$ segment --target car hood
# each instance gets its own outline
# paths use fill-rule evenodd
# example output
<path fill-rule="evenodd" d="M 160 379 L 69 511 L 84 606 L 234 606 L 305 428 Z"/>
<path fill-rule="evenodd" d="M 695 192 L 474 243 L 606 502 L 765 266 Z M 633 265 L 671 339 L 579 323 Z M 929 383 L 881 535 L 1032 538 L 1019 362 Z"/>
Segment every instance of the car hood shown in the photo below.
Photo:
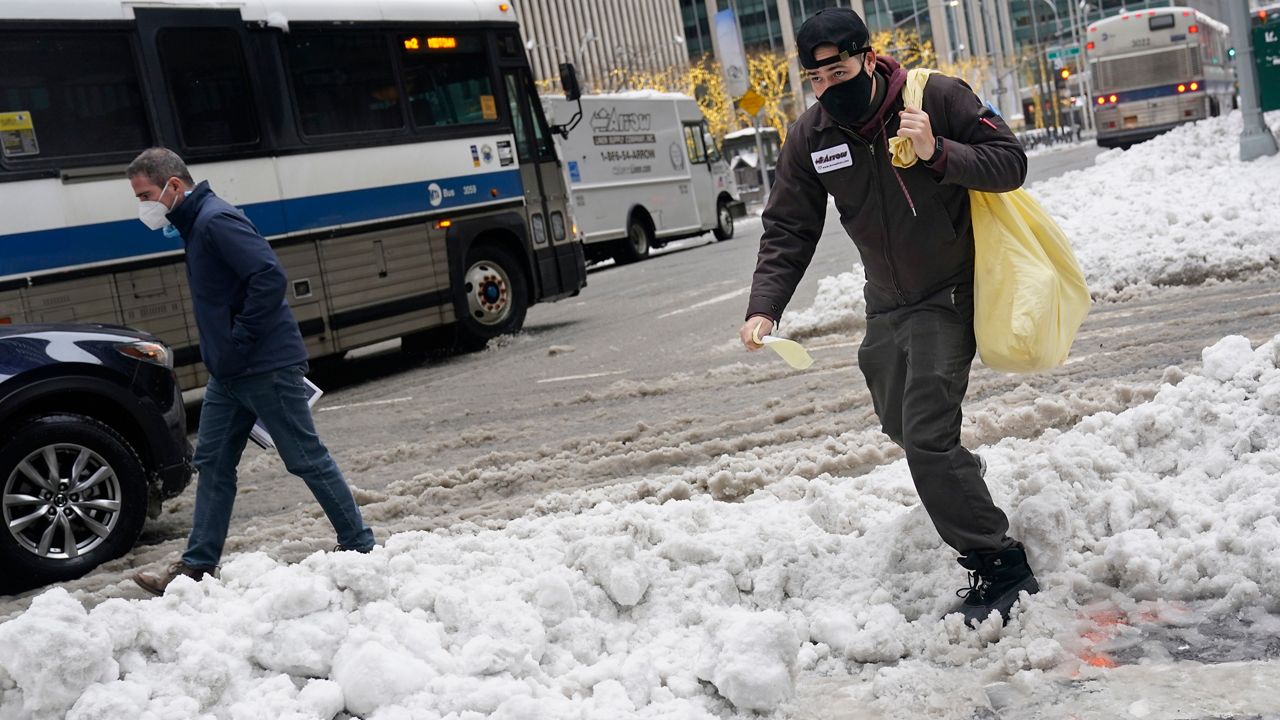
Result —
<path fill-rule="evenodd" d="M 158 341 L 155 337 L 148 333 L 121 326 L 101 324 L 45 323 L 41 324 L 22 324 L 0 325 L 0 343 L 9 337 L 28 336 L 36 334 L 54 334 L 61 335 L 72 342 L 82 335 L 84 339 L 101 340 L 103 335 L 114 336 L 123 341 L 143 340 Z"/>

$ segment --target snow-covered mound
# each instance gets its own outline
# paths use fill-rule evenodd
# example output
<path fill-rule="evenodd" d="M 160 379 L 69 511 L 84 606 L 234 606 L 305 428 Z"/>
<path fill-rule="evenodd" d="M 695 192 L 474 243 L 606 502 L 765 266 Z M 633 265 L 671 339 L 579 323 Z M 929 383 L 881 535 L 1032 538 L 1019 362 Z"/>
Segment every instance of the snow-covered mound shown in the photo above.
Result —
<path fill-rule="evenodd" d="M 1123 610 L 1158 601 L 1211 601 L 1220 612 L 1250 606 L 1280 611 L 1280 337 L 1256 349 L 1234 335 L 1204 351 L 1203 372 L 1162 388 L 1154 400 L 1119 414 L 1091 415 L 1071 430 L 983 447 L 994 496 L 1011 514 L 1013 534 L 1026 542 L 1045 589 L 1003 629 L 994 618 L 976 632 L 944 616 L 964 578 L 918 504 L 906 464 L 900 460 L 858 477 L 781 478 L 736 504 L 707 497 L 614 505 L 609 488 L 584 493 L 588 511 L 524 518 L 500 527 L 396 534 L 372 554 L 323 553 L 289 566 L 256 552 L 227 562 L 218 581 L 177 580 L 166 597 L 149 601 L 111 599 L 87 611 L 61 588 L 45 592 L 19 617 L 0 626 L 0 718 L 113 718 L 332 718 L 344 710 L 370 720 L 506 718 L 714 718 L 785 717 L 801 673 L 852 673 L 869 706 L 887 717 L 939 717 L 974 704 L 972 682 L 959 689 L 947 670 L 962 667 L 991 681 L 1015 677 L 1023 689 L 1083 668 L 1077 622 L 1081 605 L 1105 601 Z"/>

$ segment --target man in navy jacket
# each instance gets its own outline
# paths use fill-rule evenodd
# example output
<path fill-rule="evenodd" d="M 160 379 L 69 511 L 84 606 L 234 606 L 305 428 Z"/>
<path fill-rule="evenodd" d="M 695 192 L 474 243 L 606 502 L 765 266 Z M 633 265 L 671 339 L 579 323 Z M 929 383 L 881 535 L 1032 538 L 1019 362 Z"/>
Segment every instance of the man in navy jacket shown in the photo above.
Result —
<path fill-rule="evenodd" d="M 303 378 L 307 368 L 307 352 L 286 298 L 287 278 L 272 248 L 242 212 L 216 196 L 206 181 L 196 185 L 182 159 L 168 149 L 152 148 L 137 156 L 126 172 L 140 205 L 139 217 L 149 228 L 182 238 L 202 357 L 210 374 L 203 402 L 194 461 L 199 473 L 192 529 L 183 558 L 161 573 L 140 573 L 133 578 L 144 589 L 159 596 L 178 574 L 198 579 L 216 571 L 227 535 L 236 491 L 236 469 L 255 422 L 261 418 L 289 471 L 305 480 L 336 530 L 339 549 L 367 552 L 375 545 L 372 532 L 364 522 L 343 475 L 315 431 Z"/>

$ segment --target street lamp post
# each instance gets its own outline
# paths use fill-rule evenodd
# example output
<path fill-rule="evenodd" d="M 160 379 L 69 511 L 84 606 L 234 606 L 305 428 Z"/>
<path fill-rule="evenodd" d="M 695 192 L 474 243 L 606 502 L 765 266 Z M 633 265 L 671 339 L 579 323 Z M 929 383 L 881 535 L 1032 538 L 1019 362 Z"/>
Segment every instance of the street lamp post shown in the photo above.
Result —
<path fill-rule="evenodd" d="M 1235 60 L 1240 97 L 1240 107 L 1243 123 L 1240 144 L 1240 159 L 1247 162 L 1263 156 L 1275 155 L 1278 151 L 1277 141 L 1263 120 L 1258 95 L 1258 83 L 1250 34 L 1251 30 L 1246 0 L 1228 0 L 1231 31 L 1237 39 L 1233 42 L 1237 52 Z"/>
<path fill-rule="evenodd" d="M 1028 0 L 1028 10 L 1031 16 L 1034 44 L 1036 48 L 1036 66 L 1038 70 L 1039 81 L 1037 93 L 1043 100 L 1048 93 L 1053 99 L 1054 124 L 1056 128 L 1061 129 L 1058 100 L 1056 90 L 1047 80 L 1045 70 L 1044 53 L 1039 34 L 1037 13 L 1035 7 L 1035 0 Z M 1038 120 L 1048 121 L 1046 117 Z M 1040 112 L 1044 112 L 1043 104 Z"/>
<path fill-rule="evenodd" d="M 1088 0 L 1079 0 L 1079 4 L 1073 7 L 1075 18 L 1073 25 L 1078 24 L 1078 28 L 1075 32 L 1080 53 L 1084 95 L 1085 99 L 1083 114 L 1086 129 L 1095 130 L 1094 124 L 1092 98 L 1092 83 L 1091 70 L 1089 64 L 1087 27 L 1088 23 L 1088 10 L 1091 6 Z"/>

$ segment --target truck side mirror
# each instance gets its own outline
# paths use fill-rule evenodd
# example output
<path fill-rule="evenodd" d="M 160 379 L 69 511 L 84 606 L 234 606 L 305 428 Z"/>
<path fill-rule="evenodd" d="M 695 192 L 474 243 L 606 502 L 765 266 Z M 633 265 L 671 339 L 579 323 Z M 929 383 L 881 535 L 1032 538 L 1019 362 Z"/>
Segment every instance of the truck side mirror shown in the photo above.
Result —
<path fill-rule="evenodd" d="M 560 83 L 567 100 L 572 101 L 578 100 L 581 96 L 581 90 L 574 65 L 571 63 L 561 63 L 559 66 Z"/>

